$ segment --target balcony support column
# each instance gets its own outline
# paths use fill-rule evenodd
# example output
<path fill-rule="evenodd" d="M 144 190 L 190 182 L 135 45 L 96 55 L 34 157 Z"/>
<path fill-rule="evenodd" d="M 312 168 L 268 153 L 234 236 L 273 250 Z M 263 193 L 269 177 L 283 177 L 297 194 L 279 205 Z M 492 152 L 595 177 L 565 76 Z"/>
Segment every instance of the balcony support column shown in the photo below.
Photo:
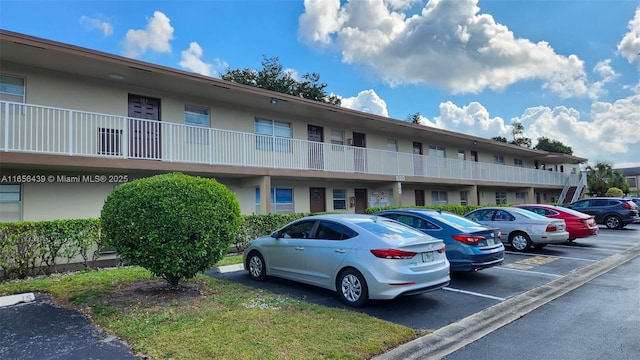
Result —
<path fill-rule="evenodd" d="M 262 176 L 259 183 L 260 191 L 260 214 L 267 214 L 271 213 L 271 176 Z"/>
<path fill-rule="evenodd" d="M 402 181 L 398 181 L 394 183 L 393 192 L 394 205 L 397 206 L 402 206 Z"/>
<path fill-rule="evenodd" d="M 528 187 L 527 189 L 526 187 L 525 203 L 535 203 L 536 201 L 535 193 L 535 189 L 532 187 Z"/>

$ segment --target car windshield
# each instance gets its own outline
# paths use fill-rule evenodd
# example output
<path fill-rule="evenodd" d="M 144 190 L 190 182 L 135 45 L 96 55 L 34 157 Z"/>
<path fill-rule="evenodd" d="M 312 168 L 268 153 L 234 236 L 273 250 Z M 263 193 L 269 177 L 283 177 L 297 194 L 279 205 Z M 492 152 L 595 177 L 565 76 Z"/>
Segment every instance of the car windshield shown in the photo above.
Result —
<path fill-rule="evenodd" d="M 423 233 L 403 224 L 389 220 L 382 220 L 382 218 L 371 220 L 358 222 L 358 225 L 364 229 L 384 239 L 390 239 L 394 240 L 399 239 L 421 237 L 428 236 Z"/>
<path fill-rule="evenodd" d="M 458 229 L 462 229 L 472 227 L 484 227 L 476 222 L 475 222 L 461 216 L 458 216 L 454 214 L 442 212 L 443 213 L 432 213 L 428 215 L 439 220 L 444 223 L 450 226 Z"/>
<path fill-rule="evenodd" d="M 544 216 L 538 214 L 525 209 L 516 208 L 512 208 L 512 211 L 519 214 L 524 217 L 532 219 L 537 219 L 550 220 Z"/>

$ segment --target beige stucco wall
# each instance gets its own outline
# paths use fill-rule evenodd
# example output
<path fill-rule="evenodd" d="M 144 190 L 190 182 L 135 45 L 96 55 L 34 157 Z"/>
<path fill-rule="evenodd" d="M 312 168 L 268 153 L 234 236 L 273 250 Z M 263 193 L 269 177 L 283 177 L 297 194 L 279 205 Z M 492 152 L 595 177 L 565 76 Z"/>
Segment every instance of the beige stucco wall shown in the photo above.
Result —
<path fill-rule="evenodd" d="M 115 189 L 115 184 L 95 183 L 25 183 L 23 186 L 23 219 L 36 221 L 62 219 L 85 218 L 95 218 L 99 217 L 105 198 Z"/>

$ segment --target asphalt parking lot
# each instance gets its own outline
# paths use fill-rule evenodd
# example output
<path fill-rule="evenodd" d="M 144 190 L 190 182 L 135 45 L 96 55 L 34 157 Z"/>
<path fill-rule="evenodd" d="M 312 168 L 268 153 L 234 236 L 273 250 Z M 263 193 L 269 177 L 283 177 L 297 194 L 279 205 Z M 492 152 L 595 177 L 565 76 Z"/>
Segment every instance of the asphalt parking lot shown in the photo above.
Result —
<path fill-rule="evenodd" d="M 550 245 L 542 249 L 524 253 L 511 252 L 508 246 L 504 263 L 500 266 L 473 273 L 454 273 L 450 284 L 444 289 L 420 295 L 401 298 L 389 301 L 372 301 L 364 308 L 355 310 L 382 319 L 417 329 L 437 329 L 455 322 L 515 296 L 581 269 L 598 261 L 640 244 L 640 224 L 632 224 L 621 230 L 611 230 L 601 226 L 599 235 L 584 239 L 578 239 L 574 243 L 563 245 Z M 345 308 L 333 292 L 282 279 L 270 278 L 264 282 L 257 282 L 250 280 L 245 270 L 220 274 L 211 274 L 212 276 L 242 283 L 249 286 L 260 287 L 276 293 L 327 306 Z"/>

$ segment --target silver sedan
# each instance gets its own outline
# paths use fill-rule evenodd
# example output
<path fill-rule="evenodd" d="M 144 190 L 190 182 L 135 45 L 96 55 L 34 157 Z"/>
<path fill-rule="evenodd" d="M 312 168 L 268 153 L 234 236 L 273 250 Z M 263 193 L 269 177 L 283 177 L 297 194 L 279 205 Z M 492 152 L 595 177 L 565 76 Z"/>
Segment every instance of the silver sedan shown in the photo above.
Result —
<path fill-rule="evenodd" d="M 475 210 L 465 215 L 466 218 L 484 225 L 497 228 L 502 232 L 502 240 L 506 245 L 510 245 L 515 251 L 524 251 L 528 250 L 532 247 L 541 248 L 548 244 L 563 243 L 568 240 L 569 234 L 566 230 L 566 224 L 564 220 L 548 218 L 527 210 L 513 207 L 487 207 Z"/>
<path fill-rule="evenodd" d="M 269 235 L 253 240 L 243 254 L 243 265 L 253 280 L 264 280 L 268 276 L 284 278 L 336 291 L 345 304 L 355 307 L 363 306 L 369 299 L 392 299 L 399 296 L 419 294 L 445 287 L 450 282 L 449 263 L 445 255 L 444 242 L 392 220 L 376 216 L 347 214 L 309 216 L 295 221 Z"/>

